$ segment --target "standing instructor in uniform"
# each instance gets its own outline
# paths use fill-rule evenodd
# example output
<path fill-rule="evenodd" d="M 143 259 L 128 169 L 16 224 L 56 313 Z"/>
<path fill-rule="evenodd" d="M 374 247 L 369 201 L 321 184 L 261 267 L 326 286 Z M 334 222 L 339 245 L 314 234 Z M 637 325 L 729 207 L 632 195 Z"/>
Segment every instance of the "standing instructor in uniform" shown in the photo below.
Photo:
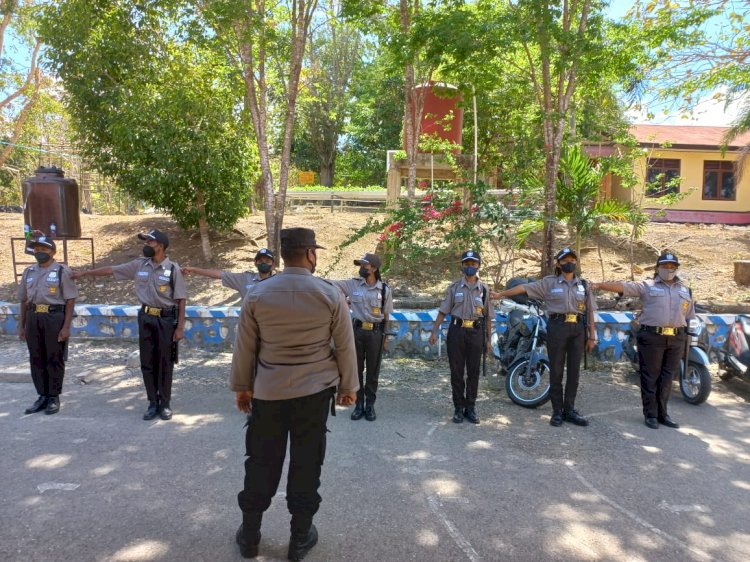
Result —
<path fill-rule="evenodd" d="M 20 303 L 19 337 L 26 342 L 29 351 L 31 374 L 38 398 L 24 413 L 31 414 L 44 410 L 47 415 L 56 414 L 60 408 L 59 396 L 62 390 L 65 366 L 65 354 L 75 302 L 78 292 L 69 268 L 54 261 L 57 244 L 51 239 L 41 234 L 31 244 L 37 264 L 29 267 L 24 271 L 17 293 Z"/>
<path fill-rule="evenodd" d="M 638 319 L 640 326 L 637 337 L 643 410 L 646 426 L 652 429 L 658 429 L 659 424 L 672 428 L 680 427 L 668 414 L 668 402 L 674 376 L 680 368 L 680 362 L 685 356 L 688 339 L 687 328 L 689 320 L 695 317 L 694 303 L 690 289 L 677 275 L 679 260 L 673 252 L 663 252 L 657 259 L 654 278 L 638 282 L 605 282 L 592 284 L 592 288 L 621 293 L 627 297 L 639 297 L 642 302 L 642 313 Z"/>
<path fill-rule="evenodd" d="M 250 558 L 258 555 L 262 517 L 277 491 L 289 441 L 290 458 L 286 491 L 287 506 L 292 516 L 288 556 L 289 560 L 301 560 L 318 541 L 318 533 L 312 522 L 321 501 L 318 491 L 326 444 L 326 422 L 336 394 L 336 404 L 347 406 L 355 402 L 357 388 L 357 364 L 350 314 L 342 292 L 328 282 L 313 276 L 317 262 L 315 232 L 306 228 L 290 228 L 281 230 L 281 253 L 285 266 L 281 273 L 257 285 L 245 298 L 240 314 L 230 377 L 230 388 L 235 391 L 238 410 L 248 413 L 244 488 L 238 495 L 238 502 L 243 514 L 243 521 L 235 536 L 243 557 Z"/>
<path fill-rule="evenodd" d="M 118 280 L 134 279 L 136 296 L 142 305 L 138 315 L 140 359 L 142 374 L 149 404 L 142 419 L 149 421 L 159 415 L 162 420 L 170 420 L 173 414 L 171 407 L 171 390 L 174 364 L 175 360 L 173 349 L 184 336 L 186 290 L 183 277 L 178 265 L 167 257 L 166 253 L 169 243 L 167 235 L 159 230 L 153 230 L 137 236 L 144 241 L 143 256 L 124 264 L 73 273 L 73 278 L 88 276 L 113 276 Z"/>

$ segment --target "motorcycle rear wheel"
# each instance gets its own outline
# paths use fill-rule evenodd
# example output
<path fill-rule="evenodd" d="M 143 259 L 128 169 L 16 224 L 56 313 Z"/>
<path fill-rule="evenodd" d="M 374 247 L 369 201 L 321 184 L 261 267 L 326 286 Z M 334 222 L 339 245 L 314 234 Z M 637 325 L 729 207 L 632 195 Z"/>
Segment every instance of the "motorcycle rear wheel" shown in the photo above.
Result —
<path fill-rule="evenodd" d="M 526 354 L 518 359 L 509 367 L 505 382 L 507 394 L 514 403 L 527 408 L 534 408 L 548 401 L 550 388 L 550 365 L 547 358 L 540 358 L 527 374 L 530 355 Z"/>
<path fill-rule="evenodd" d="M 707 367 L 701 364 L 688 361 L 687 373 L 681 367 L 679 380 L 680 390 L 684 398 L 689 404 L 698 405 L 706 401 L 711 392 L 711 377 Z"/>

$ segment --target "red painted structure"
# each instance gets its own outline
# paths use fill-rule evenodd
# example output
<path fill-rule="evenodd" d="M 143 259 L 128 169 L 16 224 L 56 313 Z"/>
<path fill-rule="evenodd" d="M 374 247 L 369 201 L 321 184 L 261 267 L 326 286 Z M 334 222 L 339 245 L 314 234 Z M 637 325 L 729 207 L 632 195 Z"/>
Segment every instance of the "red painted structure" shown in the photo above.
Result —
<path fill-rule="evenodd" d="M 463 110 L 459 105 L 463 100 L 461 93 L 456 87 L 446 83 L 431 81 L 424 85 L 420 85 L 415 88 L 420 95 L 422 88 L 428 87 L 424 97 L 424 105 L 421 122 L 421 130 L 420 135 L 434 135 L 460 146 L 462 142 Z M 455 155 L 461 153 L 460 149 L 454 151 Z"/>

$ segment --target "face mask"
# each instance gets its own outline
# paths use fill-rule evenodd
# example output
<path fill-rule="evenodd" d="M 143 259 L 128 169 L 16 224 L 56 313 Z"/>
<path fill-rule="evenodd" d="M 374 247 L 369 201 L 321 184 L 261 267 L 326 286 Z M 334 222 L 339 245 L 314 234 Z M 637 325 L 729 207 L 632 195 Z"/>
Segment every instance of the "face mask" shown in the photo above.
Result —
<path fill-rule="evenodd" d="M 463 271 L 467 277 L 472 277 L 476 275 L 478 271 L 478 267 L 470 266 L 466 266 L 468 267 L 464 267 Z"/>
<path fill-rule="evenodd" d="M 659 267 L 657 271 L 660 278 L 666 281 L 671 281 L 676 275 L 676 270 L 671 270 L 663 267 Z"/>
<path fill-rule="evenodd" d="M 44 252 L 35 252 L 34 255 L 35 258 L 38 263 L 41 264 L 47 263 L 51 259 L 50 255 Z"/>
<path fill-rule="evenodd" d="M 369 271 L 365 268 L 361 268 L 360 267 L 359 272 L 360 277 L 365 278 L 367 278 L 369 275 Z"/>
<path fill-rule="evenodd" d="M 262 263 L 256 265 L 257 268 L 260 273 L 268 273 L 270 272 L 272 268 L 272 264 Z"/>
<path fill-rule="evenodd" d="M 146 245 L 143 248 L 143 255 L 150 258 L 154 256 L 156 252 L 154 248 L 150 246 Z"/>
<path fill-rule="evenodd" d="M 311 260 L 309 260 L 312 266 L 311 270 L 311 274 L 314 274 L 316 270 L 317 260 L 317 256 L 315 256 L 315 260 L 314 264 Z"/>
<path fill-rule="evenodd" d="M 575 272 L 576 268 L 576 264 L 572 262 L 568 262 L 560 265 L 560 269 L 565 273 L 571 273 Z"/>

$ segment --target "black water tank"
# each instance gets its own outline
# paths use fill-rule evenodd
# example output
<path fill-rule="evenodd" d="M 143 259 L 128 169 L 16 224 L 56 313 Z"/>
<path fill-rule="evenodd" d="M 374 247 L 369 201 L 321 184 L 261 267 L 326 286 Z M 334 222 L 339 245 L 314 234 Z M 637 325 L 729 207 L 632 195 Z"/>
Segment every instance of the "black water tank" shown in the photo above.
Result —
<path fill-rule="evenodd" d="M 81 237 L 79 194 L 78 186 L 76 181 L 65 177 L 62 169 L 55 167 L 38 167 L 35 176 L 24 180 L 22 187 L 24 206 L 24 222 L 33 230 L 39 230 L 54 238 L 77 238 Z"/>

